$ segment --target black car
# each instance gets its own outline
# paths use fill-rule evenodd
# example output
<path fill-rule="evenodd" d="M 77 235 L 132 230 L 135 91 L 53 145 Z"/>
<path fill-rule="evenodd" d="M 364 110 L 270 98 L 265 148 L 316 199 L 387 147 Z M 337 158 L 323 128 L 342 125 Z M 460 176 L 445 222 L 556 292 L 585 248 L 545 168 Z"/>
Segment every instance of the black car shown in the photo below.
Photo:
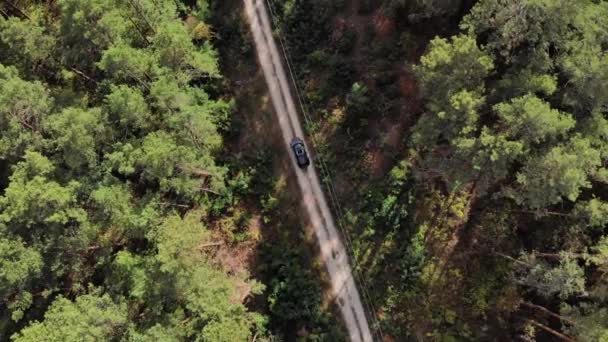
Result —
<path fill-rule="evenodd" d="M 310 165 L 310 160 L 307 154 L 303 140 L 297 137 L 292 140 L 290 145 L 295 155 L 297 163 L 300 168 L 305 168 Z"/>

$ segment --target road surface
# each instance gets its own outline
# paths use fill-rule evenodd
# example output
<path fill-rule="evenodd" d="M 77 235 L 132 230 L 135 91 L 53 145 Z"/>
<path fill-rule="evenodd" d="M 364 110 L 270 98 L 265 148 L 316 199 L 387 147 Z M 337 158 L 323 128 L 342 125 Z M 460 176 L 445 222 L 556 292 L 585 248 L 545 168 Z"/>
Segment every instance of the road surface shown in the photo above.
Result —
<path fill-rule="evenodd" d="M 281 56 L 273 38 L 271 26 L 264 0 L 244 0 L 246 12 L 255 44 L 259 62 L 263 71 L 273 105 L 277 115 L 287 151 L 291 157 L 292 163 L 303 198 L 303 203 L 315 232 L 320 247 L 321 257 L 327 269 L 330 279 L 331 287 L 351 341 L 356 342 L 360 341 L 367 342 L 373 340 L 359 293 L 356 287 L 346 251 L 336 228 L 315 170 L 314 163 L 305 170 L 301 170 L 297 166 L 289 145 L 294 136 L 305 137 L 299 121 L 298 115 L 283 65 Z"/>

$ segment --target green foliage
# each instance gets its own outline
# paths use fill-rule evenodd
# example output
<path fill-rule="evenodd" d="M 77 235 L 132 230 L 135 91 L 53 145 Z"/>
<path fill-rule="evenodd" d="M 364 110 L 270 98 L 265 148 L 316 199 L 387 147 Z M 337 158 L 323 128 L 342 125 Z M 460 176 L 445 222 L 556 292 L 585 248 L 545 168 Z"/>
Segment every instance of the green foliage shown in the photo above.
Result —
<path fill-rule="evenodd" d="M 3 133 L 0 137 L 0 158 L 12 159 L 22 154 L 27 147 L 36 147 L 40 145 L 42 138 L 40 133 L 44 121 L 48 115 L 53 102 L 49 95 L 49 91 L 38 81 L 30 82 L 20 79 L 16 68 L 5 66 L 0 63 L 0 129 Z"/>
<path fill-rule="evenodd" d="M 567 26 L 573 18 L 572 14 L 577 6 L 588 1 L 567 1 L 557 0 L 551 1 L 537 0 L 519 0 L 509 4 L 496 0 L 480 1 L 462 22 L 461 27 L 470 33 L 478 35 L 489 34 L 487 48 L 495 54 L 509 60 L 516 58 L 516 54 L 522 53 L 522 58 L 514 61 L 523 64 L 529 61 L 548 61 L 547 53 L 551 43 L 565 41 L 568 36 L 566 32 Z"/>
<path fill-rule="evenodd" d="M 530 69 L 526 68 L 522 70 L 518 69 L 511 72 L 507 72 L 497 83 L 497 96 L 503 99 L 509 99 L 524 95 L 535 94 L 549 96 L 553 95 L 557 89 L 557 79 L 555 76 L 546 74 L 534 74 Z"/>
<path fill-rule="evenodd" d="M 149 299 L 147 296 L 153 281 L 146 272 L 146 267 L 150 265 L 145 264 L 146 260 L 142 257 L 125 251 L 121 251 L 116 254 L 112 266 L 113 270 L 112 275 L 116 279 L 112 279 L 114 288 L 122 290 L 127 294 L 127 298 L 133 298 L 137 300 L 144 300 Z"/>
<path fill-rule="evenodd" d="M 225 183 L 227 168 L 216 159 L 223 146 L 222 132 L 227 129 L 234 102 L 226 98 L 220 82 L 219 63 L 206 19 L 210 10 L 205 1 L 196 1 L 201 7 L 173 0 L 60 0 L 53 2 L 15 1 L 13 5 L 0 5 L 0 219 L 0 339 L 66 341 L 136 340 L 141 341 L 249 341 L 253 333 L 263 332 L 265 318 L 243 306 L 246 299 L 261 292 L 264 287 L 245 273 L 229 274 L 199 246 L 210 236 L 203 223 L 225 216 L 227 204 L 237 203 L 242 179 Z M 189 26 L 190 14 L 197 16 L 197 33 Z M 206 36 L 199 31 L 206 27 L 210 33 Z"/>
<path fill-rule="evenodd" d="M 574 295 L 586 295 L 585 286 L 584 271 L 578 264 L 576 259 L 565 253 L 559 260 L 559 264 L 553 267 L 533 254 L 523 255 L 520 259 L 523 264 L 519 264 L 522 268 L 521 272 L 522 274 L 518 280 L 522 285 L 534 288 L 539 295 L 549 297 L 557 294 L 562 300 Z"/>
<path fill-rule="evenodd" d="M 605 43 L 605 18 L 608 11 L 608 5 L 603 2 L 596 2 L 584 0 L 570 1 L 555 0 L 549 1 L 518 0 L 509 5 L 496 0 L 479 1 L 460 26 L 472 34 L 487 37 L 487 48 L 511 65 L 541 73 L 556 68 L 565 73 L 569 83 L 564 86 L 565 95 L 562 103 L 580 110 L 593 110 L 605 105 L 606 83 L 599 81 L 605 72 L 605 52 L 601 45 Z M 558 51 L 556 56 L 551 56 L 551 51 Z"/>
<path fill-rule="evenodd" d="M 605 227 L 608 223 L 608 203 L 596 198 L 594 198 L 588 201 L 578 201 L 574 210 L 575 216 L 580 218 L 583 222 L 586 229 L 588 227 L 593 228 L 601 228 Z"/>
<path fill-rule="evenodd" d="M 560 202 L 563 196 L 572 202 L 576 201 L 582 189 L 591 187 L 590 176 L 594 174 L 602 163 L 599 151 L 592 148 L 588 140 L 575 136 L 567 145 L 554 147 L 547 154 L 532 159 L 517 176 L 517 182 L 522 190 L 519 194 L 515 194 L 515 198 L 530 207 L 536 209 Z"/>
<path fill-rule="evenodd" d="M 183 24 L 179 22 L 173 21 L 161 25 L 157 30 L 152 42 L 159 59 L 161 65 L 176 71 L 186 71 L 193 76 L 201 76 L 206 75 L 219 76 L 218 63 L 215 55 L 210 45 L 206 44 L 202 47 L 203 54 L 195 46 L 190 35 Z"/>
<path fill-rule="evenodd" d="M 575 324 L 566 328 L 568 332 L 574 334 L 581 341 L 589 342 L 594 341 L 604 341 L 608 339 L 608 328 L 606 328 L 605 323 L 608 318 L 608 312 L 606 308 L 591 304 L 586 304 L 579 307 L 573 307 L 568 305 L 564 305 L 559 312 L 563 314 L 576 323 Z"/>
<path fill-rule="evenodd" d="M 33 20 L 24 20 L 14 17 L 4 18 L 0 18 L 0 46 L 2 48 L 0 53 L 2 60 L 10 62 L 10 64 L 22 64 L 24 72 L 36 69 L 42 64 L 49 63 L 48 59 L 54 47 L 56 38 L 52 35 L 48 34 L 40 19 L 41 11 L 35 11 Z"/>
<path fill-rule="evenodd" d="M 205 231 L 200 222 L 200 213 L 190 213 L 183 219 L 178 216 L 171 216 L 166 219 L 155 234 L 155 239 L 157 240 L 158 250 L 157 258 L 161 263 L 166 271 L 170 272 L 178 270 L 183 265 L 185 267 L 191 266 L 191 263 L 197 262 L 201 255 L 196 250 L 196 246 L 204 239 Z"/>
<path fill-rule="evenodd" d="M 118 233 L 122 236 L 129 238 L 143 238 L 148 230 L 155 225 L 159 219 L 160 213 L 154 198 L 137 201 L 126 185 L 119 183 L 108 185 L 102 185 L 90 193 L 95 211 L 96 220 L 105 226 L 107 230 L 113 230 L 114 234 Z"/>
<path fill-rule="evenodd" d="M 549 320 L 538 313 L 544 308 L 564 307 L 563 312 L 572 317 L 571 322 L 564 321 L 560 331 L 580 340 L 599 340 L 606 332 L 603 309 L 606 304 L 605 265 L 606 187 L 608 182 L 607 153 L 606 94 L 608 3 L 601 1 L 577 0 L 480 0 L 460 24 L 461 32 L 448 39 L 434 38 L 415 69 L 425 103 L 425 110 L 413 129 L 411 138 L 418 191 L 424 192 L 438 184 L 451 196 L 463 192 L 469 193 L 473 210 L 464 215 L 459 232 L 452 237 L 463 250 L 450 255 L 446 268 L 469 271 L 484 258 L 505 258 L 514 277 L 504 288 L 502 303 L 487 301 L 489 288 L 483 279 L 470 280 L 459 287 L 476 289 L 475 300 L 466 303 L 485 316 L 496 310 L 505 310 L 499 320 L 510 319 L 521 302 L 533 302 L 542 307 L 530 313 L 530 320 L 551 326 Z M 458 307 L 460 292 L 450 295 L 446 308 L 452 310 Z M 431 241 L 427 247 L 439 261 L 447 257 Z M 501 217 L 501 236 L 494 236 L 497 217 Z M 424 212 L 435 208 L 432 203 L 418 211 Z M 480 255 L 464 265 L 471 253 Z M 431 288 L 429 298 L 441 291 Z M 437 219 L 449 221 L 453 213 Z M 520 253 L 520 259 L 508 257 Z"/>
<path fill-rule="evenodd" d="M 405 248 L 405 252 L 403 257 L 400 261 L 399 267 L 401 271 L 400 278 L 402 282 L 401 286 L 406 289 L 411 286 L 414 282 L 413 280 L 418 278 L 421 274 L 422 269 L 425 262 L 427 252 L 426 252 L 424 244 L 424 236 L 428 228 L 427 226 L 423 226 L 418 229 L 415 235 L 414 234 Z"/>
<path fill-rule="evenodd" d="M 5 302 L 12 313 L 12 319 L 16 321 L 21 319 L 23 313 L 31 304 L 31 293 L 26 291 L 40 275 L 43 263 L 42 258 L 39 252 L 32 248 L 26 247 L 20 239 L 12 239 L 0 238 L 0 299 Z"/>
<path fill-rule="evenodd" d="M 124 85 L 120 85 L 111 87 L 111 93 L 106 96 L 104 109 L 107 113 L 109 122 L 117 126 L 117 130 L 119 134 L 132 134 L 132 131 L 146 131 L 153 123 L 153 119 L 145 99 L 142 93 L 139 89 L 134 88 Z"/>
<path fill-rule="evenodd" d="M 57 151 L 63 156 L 62 160 L 68 168 L 77 170 L 83 167 L 93 167 L 97 162 L 97 149 L 96 145 L 99 140 L 103 141 L 104 129 L 102 125 L 101 111 L 99 109 L 83 110 L 76 108 L 66 108 L 61 113 L 49 117 L 48 122 L 49 130 L 53 136 L 52 143 Z"/>
<path fill-rule="evenodd" d="M 10 179 L 10 183 L 0 200 L 0 206 L 1 210 L 0 221 L 8 226 L 10 230 L 26 235 L 36 233 L 37 228 L 42 228 L 38 225 L 47 225 L 52 226 L 65 224 L 72 220 L 83 220 L 87 217 L 76 205 L 76 191 L 80 184 L 76 181 L 70 182 L 67 186 L 63 186 L 48 178 L 54 170 L 52 163 L 45 157 L 35 152 L 26 152 L 24 160 L 16 165 Z M 43 234 L 42 230 L 37 233 Z"/>
<path fill-rule="evenodd" d="M 122 43 L 118 43 L 105 50 L 98 64 L 99 68 L 108 74 L 109 77 L 116 82 L 131 82 L 135 81 L 142 84 L 146 78 L 155 75 L 159 72 L 156 58 L 146 50 L 138 49 Z"/>
<path fill-rule="evenodd" d="M 450 140 L 460 135 L 468 135 L 474 132 L 479 119 L 479 108 L 486 102 L 483 93 L 485 88 L 484 80 L 494 68 L 492 58 L 479 49 L 474 39 L 463 34 L 452 38 L 451 42 L 442 38 L 435 38 L 431 43 L 426 54 L 421 59 L 420 65 L 414 69 L 420 80 L 422 92 L 431 98 L 428 105 L 431 114 L 424 117 L 417 125 L 413 140 L 418 147 L 434 143 L 439 137 Z"/>
<path fill-rule="evenodd" d="M 469 184 L 475 184 L 481 195 L 495 183 L 516 178 L 515 184 L 507 185 L 505 194 L 534 209 L 538 209 L 560 202 L 564 197 L 572 201 L 576 200 L 582 188 L 589 188 L 591 179 L 602 180 L 605 172 L 600 168 L 602 157 L 598 148 L 590 141 L 598 141 L 598 146 L 605 147 L 595 137 L 597 133 L 588 130 L 581 132 L 577 120 L 582 117 L 579 108 L 568 102 L 570 90 L 566 87 L 559 89 L 553 74 L 560 65 L 560 55 L 567 59 L 574 50 L 561 50 L 553 64 L 548 53 L 549 49 L 569 45 L 568 40 L 576 37 L 569 24 L 579 29 L 590 44 L 599 44 L 603 38 L 587 22 L 593 18 L 590 7 L 597 6 L 596 10 L 604 11 L 606 6 L 585 4 L 575 11 L 580 17 L 567 13 L 565 8 L 574 10 L 572 3 L 564 4 L 560 1 L 518 1 L 516 5 L 508 6 L 498 1 L 480 1 L 461 25 L 469 32 L 452 38 L 452 42 L 439 38 L 433 40 L 416 69 L 426 99 L 428 112 L 417 123 L 412 138 L 413 146 L 425 153 L 423 160 L 424 176 L 440 177 L 448 182 L 450 191 Z M 475 35 L 483 35 L 488 39 L 483 50 L 478 48 Z M 562 100 L 548 102 L 537 96 L 557 94 Z M 556 105 L 575 110 L 575 115 L 571 115 Z M 500 62 L 501 69 L 494 71 L 493 60 Z M 525 15 L 511 16 L 515 10 L 520 11 Z M 541 23 L 537 26 L 532 18 L 537 18 Z M 519 163 L 521 170 L 512 169 Z"/>
<path fill-rule="evenodd" d="M 584 41 L 579 41 L 571 42 L 568 47 L 570 53 L 562 58 L 561 62 L 561 66 L 572 84 L 570 92 L 564 101 L 576 107 L 582 107 L 587 110 L 597 110 L 606 106 L 606 97 L 608 94 L 608 87 L 604 81 L 608 76 L 608 54 L 600 46 L 596 45 L 602 43 Z M 608 8 L 604 5 L 603 11 L 604 15 L 608 14 Z M 590 47 L 586 44 L 594 44 Z"/>
<path fill-rule="evenodd" d="M 345 339 L 335 328 L 331 326 L 326 313 L 321 310 L 321 290 L 317 281 L 313 276 L 308 268 L 302 267 L 302 258 L 297 255 L 294 250 L 280 245 L 273 245 L 264 247 L 262 271 L 270 277 L 268 288 L 268 303 L 270 314 L 270 324 L 275 327 L 282 327 L 285 332 L 290 334 L 284 337 L 294 336 L 297 329 L 302 328 L 308 330 L 307 340 L 316 341 L 336 341 Z"/>
<path fill-rule="evenodd" d="M 422 89 L 426 93 L 443 94 L 447 100 L 452 95 L 461 90 L 478 91 L 484 91 L 484 80 L 495 67 L 491 57 L 480 49 L 476 42 L 472 37 L 465 35 L 457 35 L 450 39 L 436 38 L 432 40 L 426 54 L 421 57 L 420 64 L 415 70 L 421 80 Z M 442 101 L 438 95 L 434 101 Z"/>
<path fill-rule="evenodd" d="M 17 240 L 2 239 L 0 242 L 1 249 L 0 249 L 2 265 L 2 297 L 5 298 L 8 291 L 12 288 L 26 282 L 30 278 L 35 277 L 40 271 L 42 264 L 41 257 L 36 251 L 26 247 L 21 241 Z"/>
<path fill-rule="evenodd" d="M 32 323 L 18 334 L 12 336 L 13 340 L 22 342 L 46 340 L 55 342 L 66 341 L 84 341 L 117 340 L 123 335 L 128 325 L 127 312 L 127 306 L 123 303 L 116 304 L 108 295 L 99 295 L 94 293 L 80 296 L 73 302 L 63 297 L 56 299 L 45 314 L 44 321 Z"/>
<path fill-rule="evenodd" d="M 97 0 L 84 2 L 79 0 L 63 0 L 58 2 L 60 14 L 58 35 L 61 39 L 61 46 L 62 50 L 60 59 L 63 64 L 75 66 L 82 71 L 92 69 L 89 62 L 98 60 L 101 52 L 109 47 L 113 42 L 125 41 L 130 42 L 133 37 L 127 26 L 127 20 L 121 16 L 121 8 L 114 5 L 113 1 L 103 0 Z"/>
<path fill-rule="evenodd" d="M 366 86 L 358 82 L 357 82 L 352 85 L 351 90 L 347 97 L 346 102 L 349 110 L 356 114 L 365 111 L 367 105 L 368 105 L 370 100 L 368 96 L 368 90 Z"/>
<path fill-rule="evenodd" d="M 370 114 L 374 115 L 373 109 L 370 103 L 369 90 L 365 85 L 359 82 L 354 82 L 346 98 L 346 109 L 347 113 L 345 125 L 347 129 L 350 128 L 360 128 L 361 126 L 365 126 L 365 118 L 370 116 Z"/>
<path fill-rule="evenodd" d="M 416 0 L 412 2 L 416 14 L 412 14 L 407 18 L 411 21 L 416 22 L 422 19 L 444 16 L 448 17 L 457 14 L 461 7 L 463 0 Z M 390 2 L 392 6 L 403 6 L 408 2 L 401 0 L 393 0 Z"/>
<path fill-rule="evenodd" d="M 513 99 L 508 103 L 500 103 L 494 106 L 500 121 L 500 124 L 505 126 L 505 133 L 514 139 L 523 141 L 526 145 L 541 143 L 548 139 L 552 139 L 562 136 L 575 126 L 575 120 L 569 115 L 561 113 L 557 110 L 553 109 L 545 102 L 534 96 L 526 95 L 525 96 Z"/>
<path fill-rule="evenodd" d="M 356 32 L 352 31 L 349 30 L 344 32 L 337 43 L 337 50 L 339 53 L 346 54 L 350 53 L 354 47 L 356 43 L 357 39 L 357 35 Z"/>
<path fill-rule="evenodd" d="M 276 277 L 273 283 L 271 283 L 271 292 L 269 296 L 269 307 L 273 316 L 280 320 L 285 324 L 290 321 L 309 322 L 316 313 L 320 292 L 312 278 L 308 275 L 302 274 L 304 271 L 293 264 L 287 264 L 276 267 Z"/>
<path fill-rule="evenodd" d="M 201 336 L 203 340 L 219 338 L 223 341 L 248 341 L 252 326 L 252 317 L 247 314 L 244 306 L 240 303 L 234 303 L 232 299 L 235 294 L 236 289 L 234 284 L 227 275 L 205 263 L 204 257 L 197 248 L 205 236 L 205 231 L 200 222 L 201 212 L 191 212 L 183 219 L 176 216 L 166 218 L 156 232 L 154 238 L 158 246 L 158 252 L 156 259 L 160 264 L 160 271 L 165 274 L 173 276 L 174 282 L 173 286 L 183 301 L 184 308 L 193 313 L 192 320 L 188 324 L 191 330 L 187 330 L 189 334 L 198 334 L 197 326 L 204 326 Z M 259 289 L 255 282 L 251 283 L 252 288 Z"/>
<path fill-rule="evenodd" d="M 290 0 L 279 3 L 275 1 L 274 6 L 280 20 L 280 27 L 286 36 L 288 41 L 295 43 L 289 48 L 293 49 L 293 54 L 295 58 L 300 59 L 315 49 L 313 48 L 326 41 L 330 35 L 330 20 L 331 16 L 340 6 L 341 1 L 319 0 Z"/>

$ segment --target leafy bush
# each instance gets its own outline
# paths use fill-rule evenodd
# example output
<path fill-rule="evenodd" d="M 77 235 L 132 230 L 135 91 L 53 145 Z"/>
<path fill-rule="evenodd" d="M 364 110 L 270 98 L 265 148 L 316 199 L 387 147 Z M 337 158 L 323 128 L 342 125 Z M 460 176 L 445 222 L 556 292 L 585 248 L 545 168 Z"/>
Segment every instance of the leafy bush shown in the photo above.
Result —
<path fill-rule="evenodd" d="M 328 318 L 328 314 L 321 309 L 321 290 L 318 279 L 314 277 L 311 271 L 311 265 L 304 263 L 304 259 L 298 252 L 298 248 L 292 248 L 288 245 L 274 244 L 269 244 L 264 246 L 262 253 L 262 261 L 261 270 L 269 278 L 268 295 L 268 304 L 270 312 L 270 326 L 281 327 L 281 331 L 288 331 L 295 335 L 296 331 L 302 328 L 306 329 L 308 335 L 307 340 L 316 341 L 339 341 L 344 340 L 336 326 Z"/>
<path fill-rule="evenodd" d="M 357 35 L 355 31 L 350 30 L 346 30 L 342 35 L 336 44 L 336 48 L 339 53 L 343 54 L 347 54 L 352 50 L 355 45 L 357 39 Z"/>

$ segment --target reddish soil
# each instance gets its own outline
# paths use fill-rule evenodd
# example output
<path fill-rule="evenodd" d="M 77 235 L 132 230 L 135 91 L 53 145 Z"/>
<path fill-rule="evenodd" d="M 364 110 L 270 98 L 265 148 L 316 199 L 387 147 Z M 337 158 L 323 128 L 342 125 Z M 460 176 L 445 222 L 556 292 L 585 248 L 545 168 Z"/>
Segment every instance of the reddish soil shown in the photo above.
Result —
<path fill-rule="evenodd" d="M 388 17 L 384 14 L 384 10 L 381 8 L 377 10 L 373 16 L 373 21 L 376 34 L 381 38 L 385 38 L 393 34 L 395 29 L 395 24 L 394 20 Z"/>
<path fill-rule="evenodd" d="M 401 95 L 407 98 L 413 98 L 417 97 L 417 85 L 413 75 L 412 75 L 406 70 L 402 69 L 399 76 L 399 85 Z"/>

